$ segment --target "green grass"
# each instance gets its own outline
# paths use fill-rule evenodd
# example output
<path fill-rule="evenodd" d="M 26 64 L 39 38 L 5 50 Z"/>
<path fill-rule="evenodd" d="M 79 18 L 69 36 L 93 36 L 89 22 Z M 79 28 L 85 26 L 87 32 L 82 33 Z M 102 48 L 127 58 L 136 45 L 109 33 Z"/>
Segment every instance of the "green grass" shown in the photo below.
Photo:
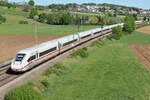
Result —
<path fill-rule="evenodd" d="M 38 24 L 38 34 L 42 34 L 57 35 L 68 35 L 73 33 L 73 26 L 71 25 L 50 25 L 42 24 Z M 26 35 L 34 34 L 34 24 L 28 24 L 24 25 L 18 24 L 1 24 L 0 27 L 0 34 L 18 34 L 22 35 L 23 34 L 28 34 Z M 99 26 L 94 25 L 90 25 L 88 26 L 82 26 L 80 27 L 80 31 L 90 30 L 91 29 L 99 27 Z M 77 33 L 77 26 L 75 30 L 76 30 Z"/>
<path fill-rule="evenodd" d="M 143 33 L 138 32 L 134 32 L 133 34 L 122 37 L 122 39 L 118 42 L 130 44 L 132 43 L 135 44 L 133 43 L 138 44 L 149 44 L 150 42 L 150 35 Z"/>
<path fill-rule="evenodd" d="M 66 73 L 58 77 L 57 77 L 53 80 L 54 82 L 45 93 L 43 93 L 45 96 L 45 100 L 149 100 L 150 98 L 149 94 L 150 90 L 150 74 L 146 68 L 141 64 L 133 54 L 128 47 L 128 43 L 150 43 L 150 35 L 143 34 L 136 32 L 135 33 L 131 35 L 125 36 L 118 41 L 109 42 L 105 43 L 103 47 L 95 49 L 91 49 L 87 52 L 89 52 L 89 57 L 84 59 L 72 59 L 68 58 L 63 61 L 62 63 L 66 66 L 70 68 L 70 70 Z"/>
<path fill-rule="evenodd" d="M 0 14 L 3 15 L 7 14 L 11 15 L 15 15 L 19 16 L 28 17 L 29 12 L 24 12 L 19 8 L 13 8 L 7 9 L 9 8 L 5 7 L 0 6 Z"/>
<path fill-rule="evenodd" d="M 39 23 L 35 21 L 34 21 L 31 19 L 26 18 L 22 16 L 15 15 L 11 15 L 5 14 L 6 15 L 2 15 L 7 19 L 5 23 L 6 24 L 19 24 L 19 22 L 23 20 L 24 21 L 28 21 L 29 24 Z"/>

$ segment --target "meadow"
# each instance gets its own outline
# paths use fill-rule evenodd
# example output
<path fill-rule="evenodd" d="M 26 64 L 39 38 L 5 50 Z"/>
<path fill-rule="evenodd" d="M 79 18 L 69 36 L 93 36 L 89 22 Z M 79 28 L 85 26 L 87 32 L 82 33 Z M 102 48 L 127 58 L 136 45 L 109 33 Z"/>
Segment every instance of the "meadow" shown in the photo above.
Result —
<path fill-rule="evenodd" d="M 75 59 L 68 58 L 61 62 L 70 69 L 68 71 L 52 80 L 51 79 L 51 84 L 48 89 L 48 90 L 43 93 L 43 94 L 45 98 L 44 100 L 78 100 L 149 100 L 150 96 L 149 92 L 150 88 L 149 83 L 150 85 L 150 74 L 146 68 L 146 67 L 142 65 L 129 49 L 128 44 L 133 43 L 150 43 L 150 35 L 134 32 L 132 35 L 124 36 L 120 40 L 116 41 L 109 41 L 99 48 L 89 48 L 88 53 L 89 53 L 89 57 L 83 59 L 79 58 Z"/>
<path fill-rule="evenodd" d="M 20 35 L 33 35 L 35 32 L 35 25 L 33 24 L 1 24 L 0 27 L 0 35 L 4 35 L 3 34 L 7 35 L 11 35 L 15 34 Z M 40 35 L 44 34 L 49 35 L 67 35 L 75 33 L 77 33 L 77 26 L 75 26 L 75 31 L 73 31 L 73 25 L 52 25 L 42 24 L 38 24 L 37 26 L 38 34 Z M 93 25 L 83 25 L 85 26 L 80 26 L 80 31 L 90 30 L 91 29 L 100 27 L 101 26 Z"/>

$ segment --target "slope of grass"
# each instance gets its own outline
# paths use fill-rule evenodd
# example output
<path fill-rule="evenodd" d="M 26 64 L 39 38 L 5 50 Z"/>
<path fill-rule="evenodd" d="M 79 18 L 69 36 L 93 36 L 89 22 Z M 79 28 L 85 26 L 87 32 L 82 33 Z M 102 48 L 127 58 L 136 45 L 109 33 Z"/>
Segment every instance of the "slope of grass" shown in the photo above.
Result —
<path fill-rule="evenodd" d="M 16 15 L 10 15 L 6 14 L 3 16 L 7 19 L 5 23 L 6 24 L 19 24 L 19 21 L 23 20 L 24 21 L 28 21 L 29 24 L 33 24 L 36 23 L 41 24 L 37 22 L 32 20 L 33 19 L 28 19 L 24 17 Z"/>
<path fill-rule="evenodd" d="M 64 65 L 69 67 L 72 68 L 70 71 L 63 75 L 58 77 L 54 80 L 53 79 L 54 82 L 44 94 L 45 96 L 45 100 L 99 100 L 149 100 L 150 96 L 149 92 L 150 90 L 150 74 L 147 70 L 137 59 L 133 54 L 128 47 L 128 43 L 150 43 L 150 35 L 143 34 L 135 32 L 134 34 L 124 37 L 119 41 L 110 42 L 106 43 L 103 47 L 89 51 L 89 57 L 85 59 L 68 59 L 68 58 L 63 61 Z M 145 39 L 149 39 L 146 42 Z"/>
<path fill-rule="evenodd" d="M 143 44 L 147 44 L 150 43 L 150 35 L 143 33 L 138 32 L 134 32 L 133 34 L 122 37 L 121 41 L 120 39 L 121 43 L 128 43 L 128 44 L 132 43 L 141 44 L 139 43 Z"/>
<path fill-rule="evenodd" d="M 7 9 L 9 8 L 0 6 L 0 14 L 3 15 L 5 14 L 14 15 L 26 17 L 28 17 L 29 12 L 24 12 L 19 8 L 13 8 Z"/>
<path fill-rule="evenodd" d="M 42 24 L 38 24 L 38 34 L 43 34 L 58 35 L 68 35 L 73 33 L 73 26 L 71 25 L 50 25 Z M 0 27 L 0 34 L 29 34 L 27 35 L 32 34 L 34 34 L 34 29 L 35 25 L 33 24 L 27 24 L 23 25 L 17 24 L 1 24 Z M 88 25 L 90 26 L 82 26 L 80 27 L 80 31 L 90 30 L 91 29 L 99 27 L 100 26 L 90 25 L 92 26 Z M 76 33 L 77 31 L 77 26 L 76 28 Z"/>

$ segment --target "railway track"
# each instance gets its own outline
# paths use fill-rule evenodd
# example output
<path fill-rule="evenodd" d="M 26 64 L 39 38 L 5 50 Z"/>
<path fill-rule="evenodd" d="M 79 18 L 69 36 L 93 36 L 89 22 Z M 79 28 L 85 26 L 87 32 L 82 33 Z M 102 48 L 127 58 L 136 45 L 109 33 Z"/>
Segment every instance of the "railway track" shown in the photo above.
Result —
<path fill-rule="evenodd" d="M 22 74 L 17 74 L 11 71 L 10 68 L 10 66 L 12 65 L 9 64 L 5 65 L 5 66 L 0 68 L 0 87 L 9 82 L 15 79 L 21 75 Z"/>
<path fill-rule="evenodd" d="M 22 73 L 15 73 L 10 70 L 11 62 L 10 61 L 0 66 L 0 87 L 1 87 L 6 84 L 19 77 L 24 74 Z M 100 35 L 90 40 L 88 41 L 90 41 L 97 38 L 102 37 L 102 36 L 110 34 L 111 33 L 110 29 L 109 31 L 107 30 L 102 32 L 101 31 L 102 35 Z M 66 53 L 70 50 L 67 51 L 63 53 Z M 74 48 L 76 48 L 75 46 Z"/>

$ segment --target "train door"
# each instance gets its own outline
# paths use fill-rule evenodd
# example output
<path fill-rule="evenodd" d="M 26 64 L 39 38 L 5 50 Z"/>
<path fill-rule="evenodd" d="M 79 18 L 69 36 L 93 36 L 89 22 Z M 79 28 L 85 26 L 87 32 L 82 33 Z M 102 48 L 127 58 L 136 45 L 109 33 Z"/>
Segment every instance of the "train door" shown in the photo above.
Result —
<path fill-rule="evenodd" d="M 38 51 L 36 51 L 36 60 L 39 56 Z"/>
<path fill-rule="evenodd" d="M 62 45 L 59 41 L 58 44 L 58 48 L 60 54 L 61 50 Z"/>

